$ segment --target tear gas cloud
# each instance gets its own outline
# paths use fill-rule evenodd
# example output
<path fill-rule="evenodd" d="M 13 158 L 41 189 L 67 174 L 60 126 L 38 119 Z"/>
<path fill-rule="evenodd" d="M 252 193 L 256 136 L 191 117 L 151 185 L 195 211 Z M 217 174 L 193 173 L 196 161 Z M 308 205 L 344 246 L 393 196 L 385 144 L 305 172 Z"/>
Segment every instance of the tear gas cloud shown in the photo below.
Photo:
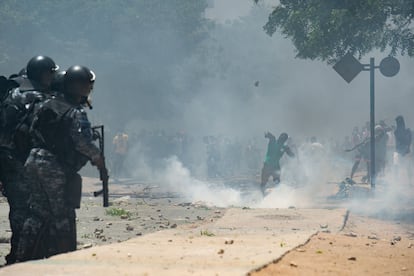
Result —
<path fill-rule="evenodd" d="M 238 1 L 208 1 L 200 13 L 204 18 L 199 22 L 205 36 L 188 39 L 188 32 L 174 15 L 179 13 L 177 1 L 163 1 L 162 10 L 128 11 L 128 16 L 134 16 L 136 27 L 129 21 L 116 21 L 109 6 L 93 13 L 98 17 L 77 13 L 61 17 L 53 24 L 46 24 L 42 31 L 31 25 L 18 25 L 5 28 L 3 37 L 15 43 L 9 55 L 1 58 L 0 68 L 5 75 L 19 71 L 32 55 L 45 54 L 53 57 L 63 69 L 75 63 L 86 64 L 98 74 L 93 97 L 94 109 L 89 113 L 92 122 L 106 124 L 109 149 L 111 140 L 117 131 L 125 130 L 132 140 L 124 168 L 132 177 L 159 180 L 192 201 L 206 201 L 217 206 L 246 205 L 254 207 L 288 207 L 292 205 L 305 207 L 313 205 L 316 199 L 331 191 L 333 186 L 326 186 L 326 182 L 342 180 L 349 172 L 353 159 L 337 155 L 328 147 L 331 139 L 342 142 L 344 136 L 350 134 L 354 126 L 363 126 L 369 119 L 369 74 L 363 72 L 349 85 L 330 66 L 322 62 L 295 59 L 295 52 L 292 43 L 279 34 L 269 37 L 262 29 L 271 11 L 272 0 L 260 5 L 252 5 L 250 0 Z M 202 138 L 211 136 L 215 139 L 232 140 L 239 148 L 241 163 L 232 174 L 247 176 L 252 183 L 258 181 L 258 174 L 268 141 L 262 137 L 265 130 L 277 134 L 287 131 L 299 147 L 307 137 L 315 136 L 326 146 L 326 158 L 317 162 L 303 150 L 299 150 L 300 161 L 291 160 L 283 166 L 281 186 L 262 202 L 248 196 L 236 187 L 226 185 L 218 180 L 206 180 L 208 165 L 207 143 Z M 414 61 L 404 57 L 399 57 L 401 68 L 399 75 L 389 79 L 376 74 L 377 117 L 392 125 L 395 115 L 404 114 L 408 128 L 414 123 L 414 110 L 410 105 L 414 100 L 412 76 L 414 72 Z M 155 158 L 157 152 L 142 139 L 154 139 L 166 133 L 184 133 L 188 136 L 187 153 L 177 157 L 171 143 L 163 142 L 167 158 Z M 248 160 L 253 153 L 245 150 L 247 144 L 253 141 L 257 149 L 254 169 L 249 169 Z M 88 31 L 89 39 L 78 40 L 77 35 L 84 35 L 80 30 Z M 387 53 L 372 53 L 378 63 Z M 54 18 L 51 11 L 43 10 L 42 18 Z M 362 62 L 368 62 L 368 57 L 363 57 Z M 35 6 L 41 1 L 32 1 Z M 225 166 L 222 171 L 230 171 Z M 115 22 L 119 28 L 114 30 Z"/>

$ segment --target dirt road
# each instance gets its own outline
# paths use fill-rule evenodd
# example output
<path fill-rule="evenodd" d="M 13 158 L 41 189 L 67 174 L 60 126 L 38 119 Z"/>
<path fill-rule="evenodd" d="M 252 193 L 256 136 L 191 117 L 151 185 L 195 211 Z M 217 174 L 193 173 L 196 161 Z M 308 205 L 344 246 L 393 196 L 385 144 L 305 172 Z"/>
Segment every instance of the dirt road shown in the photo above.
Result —
<path fill-rule="evenodd" d="M 404 222 L 380 220 L 358 216 L 351 214 L 347 224 L 343 231 L 339 233 L 320 233 L 311 238 L 307 244 L 292 251 L 279 260 L 251 274 L 259 276 L 264 275 L 358 275 L 414 275 L 414 225 Z"/>

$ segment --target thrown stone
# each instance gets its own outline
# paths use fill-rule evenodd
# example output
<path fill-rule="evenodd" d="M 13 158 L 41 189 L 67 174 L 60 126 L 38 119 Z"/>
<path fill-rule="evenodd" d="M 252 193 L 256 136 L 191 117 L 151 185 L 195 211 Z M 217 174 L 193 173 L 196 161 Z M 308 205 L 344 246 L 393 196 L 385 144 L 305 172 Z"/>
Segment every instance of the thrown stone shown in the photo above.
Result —
<path fill-rule="evenodd" d="M 85 244 L 81 247 L 84 249 L 90 248 L 94 246 L 90 243 L 86 243 L 88 244 Z"/>
<path fill-rule="evenodd" d="M 298 266 L 295 262 L 291 261 L 290 264 L 291 267 L 298 267 Z"/>

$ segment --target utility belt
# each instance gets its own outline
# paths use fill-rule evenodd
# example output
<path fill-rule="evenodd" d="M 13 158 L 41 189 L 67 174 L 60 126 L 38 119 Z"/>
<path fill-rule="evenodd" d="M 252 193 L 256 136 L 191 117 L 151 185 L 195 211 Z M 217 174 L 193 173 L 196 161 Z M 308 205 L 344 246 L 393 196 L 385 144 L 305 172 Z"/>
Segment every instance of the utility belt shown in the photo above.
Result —
<path fill-rule="evenodd" d="M 65 150 L 65 151 L 58 152 L 49 147 L 44 145 L 45 144 L 38 144 L 36 147 L 31 150 L 31 155 L 40 158 L 44 160 L 53 161 L 57 162 L 61 166 L 65 173 L 72 174 L 72 173 L 76 173 L 76 171 L 73 164 L 76 164 L 76 160 L 74 160 L 74 157 L 72 153 L 66 149 Z"/>

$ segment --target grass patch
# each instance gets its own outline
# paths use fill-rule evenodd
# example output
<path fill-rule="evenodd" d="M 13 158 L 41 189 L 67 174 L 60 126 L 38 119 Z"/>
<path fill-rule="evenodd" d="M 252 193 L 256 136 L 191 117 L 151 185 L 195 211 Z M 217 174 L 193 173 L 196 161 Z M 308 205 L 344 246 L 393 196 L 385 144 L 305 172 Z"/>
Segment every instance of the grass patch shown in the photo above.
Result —
<path fill-rule="evenodd" d="M 92 238 L 92 234 L 83 234 L 81 237 L 81 238 L 86 239 L 91 239 Z"/>
<path fill-rule="evenodd" d="M 126 209 L 120 208 L 111 208 L 106 210 L 106 215 L 113 216 L 120 216 L 118 217 L 125 215 L 129 217 L 130 216 L 130 212 L 125 210 Z"/>
<path fill-rule="evenodd" d="M 201 236 L 206 236 L 210 237 L 215 236 L 215 234 L 207 230 L 201 230 L 200 233 Z"/>

